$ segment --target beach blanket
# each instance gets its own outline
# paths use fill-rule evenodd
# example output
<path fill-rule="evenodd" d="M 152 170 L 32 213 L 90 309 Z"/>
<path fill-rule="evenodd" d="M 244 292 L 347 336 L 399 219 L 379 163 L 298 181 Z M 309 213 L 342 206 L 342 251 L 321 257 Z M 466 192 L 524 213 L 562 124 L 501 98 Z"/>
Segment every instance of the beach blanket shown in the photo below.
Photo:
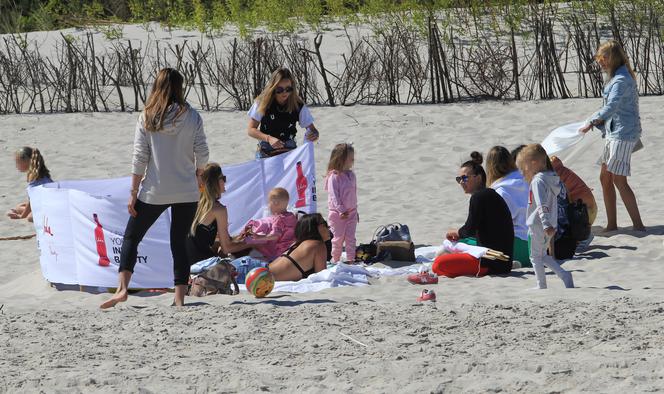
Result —
<path fill-rule="evenodd" d="M 427 264 L 415 264 L 403 267 L 397 268 L 356 265 L 352 265 L 341 263 L 336 264 L 336 265 L 314 274 L 305 279 L 296 282 L 290 281 L 282 281 L 276 282 L 273 292 L 306 293 L 311 292 L 315 292 L 330 288 L 352 286 L 365 286 L 369 284 L 369 278 L 377 278 L 383 276 L 391 276 L 406 275 L 412 273 L 416 273 L 427 268 Z M 241 290 L 247 290 L 241 284 L 240 286 Z"/>

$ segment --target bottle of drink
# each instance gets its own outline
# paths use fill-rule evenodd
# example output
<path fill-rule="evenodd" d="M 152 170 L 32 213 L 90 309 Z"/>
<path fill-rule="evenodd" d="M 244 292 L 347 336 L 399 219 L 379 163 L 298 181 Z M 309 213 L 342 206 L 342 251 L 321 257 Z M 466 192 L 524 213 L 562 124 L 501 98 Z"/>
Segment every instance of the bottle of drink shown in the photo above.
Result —
<path fill-rule="evenodd" d="M 107 252 L 104 235 L 102 226 L 99 221 L 98 217 L 96 213 L 94 213 L 93 218 L 96 224 L 94 232 L 95 239 L 96 243 L 96 247 L 99 258 L 98 264 L 101 266 L 110 266 L 110 261 L 107 255 Z"/>
<path fill-rule="evenodd" d="M 303 172 L 302 164 L 299 160 L 296 164 L 297 175 L 296 184 L 298 198 L 295 207 L 298 208 L 304 207 L 306 204 L 306 192 L 308 184 L 306 177 Z"/>

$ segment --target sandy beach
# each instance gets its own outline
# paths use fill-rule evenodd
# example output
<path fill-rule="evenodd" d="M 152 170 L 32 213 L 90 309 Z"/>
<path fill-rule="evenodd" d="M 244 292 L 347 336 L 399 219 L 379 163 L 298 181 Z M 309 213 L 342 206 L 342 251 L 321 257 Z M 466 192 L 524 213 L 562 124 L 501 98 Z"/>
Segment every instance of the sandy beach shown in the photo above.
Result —
<path fill-rule="evenodd" d="M 565 290 L 559 280 L 549 274 L 549 290 L 529 291 L 535 284 L 532 269 L 519 269 L 507 277 L 441 279 L 433 288 L 438 294 L 437 303 L 420 304 L 414 300 L 423 288 L 408 284 L 403 277 L 373 278 L 370 286 L 332 289 L 306 294 L 273 293 L 270 298 L 259 300 L 247 294 L 187 299 L 189 307 L 171 308 L 172 294 L 142 294 L 106 313 L 97 306 L 110 295 L 54 290 L 41 277 L 36 239 L 0 242 L 0 351 L 0 392 L 348 392 L 598 392 L 654 391 L 664 389 L 662 322 L 664 280 L 657 267 L 663 256 L 664 209 L 661 205 L 659 171 L 664 140 L 660 132 L 664 124 L 657 116 L 664 102 L 660 96 L 641 98 L 644 150 L 634 155 L 632 183 L 648 230 L 646 234 L 632 233 L 621 201 L 618 206 L 619 232 L 600 234 L 605 217 L 595 161 L 602 147 L 594 147 L 568 165 L 594 189 L 600 208 L 590 249 L 563 265 L 574 273 L 577 289 Z M 321 181 L 331 148 L 338 142 L 353 141 L 356 151 L 360 221 L 357 240 L 368 243 L 376 226 L 396 221 L 409 224 L 416 245 L 438 245 L 447 228 L 460 226 L 466 217 L 468 200 L 453 179 L 459 165 L 473 149 L 485 153 L 496 143 L 512 148 L 522 143 L 539 142 L 555 127 L 583 119 L 601 104 L 600 100 L 575 99 L 543 102 L 493 102 L 422 106 L 313 108 L 322 137 L 315 147 L 317 175 Z M 127 176 L 130 170 L 131 147 L 137 112 L 0 116 L 0 139 L 3 143 L 0 201 L 5 210 L 24 199 L 25 180 L 14 168 L 13 151 L 22 145 L 39 146 L 55 179 L 91 179 Z M 255 143 L 246 136 L 246 114 L 240 111 L 203 113 L 212 159 L 225 165 L 251 160 Z M 0 237 L 34 233 L 29 222 L 0 220 Z M 319 210 L 326 215 L 326 195 L 321 191 Z"/>
<path fill-rule="evenodd" d="M 597 143 L 565 163 L 593 188 L 599 208 L 591 246 L 563 266 L 573 272 L 576 289 L 564 289 L 562 282 L 549 272 L 549 290 L 534 291 L 535 279 L 532 268 L 517 269 L 505 277 L 442 279 L 430 287 L 439 295 L 435 303 L 415 302 L 423 287 L 409 284 L 403 276 L 370 278 L 370 286 L 333 288 L 313 293 L 274 293 L 260 300 L 244 292 L 236 296 L 188 297 L 186 308 L 170 307 L 174 294 L 142 292 L 110 311 L 101 311 L 98 306 L 111 295 L 79 291 L 76 285 L 61 291 L 49 286 L 41 273 L 36 239 L 0 240 L 0 392 L 54 393 L 309 392 L 529 392 L 647 392 L 664 390 L 663 277 L 659 265 L 664 256 L 664 211 L 661 176 L 664 121 L 660 115 L 664 98 L 650 96 L 639 99 L 645 149 L 633 155 L 631 182 L 648 232 L 634 232 L 622 202 L 618 199 L 618 231 L 602 233 L 606 218 L 596 162 L 603 147 Z M 601 99 L 571 99 L 547 101 L 469 102 L 441 105 L 319 107 L 311 108 L 321 138 L 314 146 L 317 184 L 322 185 L 331 150 L 339 142 L 354 143 L 360 220 L 357 231 L 358 242 L 368 243 L 378 226 L 396 222 L 408 224 L 416 246 L 440 245 L 447 229 L 461 227 L 468 213 L 468 198 L 454 180 L 459 166 L 474 149 L 485 155 L 493 145 L 515 146 L 541 141 L 556 127 L 584 120 L 602 105 Z M 40 148 L 54 180 L 106 179 L 129 176 L 137 112 L 4 115 L 0 117 L 0 208 L 0 238 L 35 234 L 32 223 L 8 220 L 3 213 L 27 198 L 25 176 L 15 169 L 14 152 L 23 145 Z M 202 112 L 211 160 L 226 165 L 253 160 L 256 141 L 247 136 L 247 114 L 242 111 Z M 326 34 L 322 54 L 330 69 L 341 64 L 348 38 L 338 26 Z M 156 30 L 148 38 L 175 45 L 203 38 L 195 32 Z M 28 35 L 47 54 L 56 52 L 61 32 L 38 32 Z M 136 25 L 124 29 L 124 39 L 145 40 L 146 32 Z M 319 186 L 319 211 L 327 216 L 327 193 Z M 94 45 L 110 47 L 97 31 Z M 85 32 L 69 29 L 62 32 L 82 37 Z M 233 32 L 222 39 L 229 43 Z"/>

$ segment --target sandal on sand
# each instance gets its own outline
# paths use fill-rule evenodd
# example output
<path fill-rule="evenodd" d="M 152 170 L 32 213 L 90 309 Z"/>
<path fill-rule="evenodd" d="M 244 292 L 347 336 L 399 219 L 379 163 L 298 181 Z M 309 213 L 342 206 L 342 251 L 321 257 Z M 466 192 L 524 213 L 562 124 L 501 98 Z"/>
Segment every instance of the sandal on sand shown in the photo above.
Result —
<path fill-rule="evenodd" d="M 417 299 L 418 302 L 430 301 L 435 302 L 436 300 L 436 295 L 434 291 L 430 290 L 424 289 L 421 294 Z"/>
<path fill-rule="evenodd" d="M 438 276 L 427 271 L 414 274 L 408 275 L 407 278 L 408 282 L 412 284 L 438 284 Z"/>

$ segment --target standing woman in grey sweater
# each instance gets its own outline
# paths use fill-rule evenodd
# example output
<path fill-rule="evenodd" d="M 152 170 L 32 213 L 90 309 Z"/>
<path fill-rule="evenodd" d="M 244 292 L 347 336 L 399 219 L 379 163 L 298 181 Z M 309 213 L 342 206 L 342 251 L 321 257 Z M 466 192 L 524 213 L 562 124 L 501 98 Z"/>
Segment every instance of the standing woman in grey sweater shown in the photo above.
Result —
<path fill-rule="evenodd" d="M 166 68 L 159 71 L 143 112 L 138 119 L 134 140 L 132 183 L 128 206 L 130 216 L 125 230 L 120 259 L 119 274 L 119 285 L 114 296 L 100 306 L 103 310 L 127 299 L 129 283 L 136 263 L 138 246 L 148 230 L 167 208 L 171 207 L 170 245 L 174 263 L 175 305 L 182 307 L 187 289 L 190 268 L 186 250 L 186 238 L 196 212 L 199 193 L 200 176 L 207 163 L 209 154 L 201 116 L 185 102 L 183 95 L 183 78 L 177 70 Z"/>

